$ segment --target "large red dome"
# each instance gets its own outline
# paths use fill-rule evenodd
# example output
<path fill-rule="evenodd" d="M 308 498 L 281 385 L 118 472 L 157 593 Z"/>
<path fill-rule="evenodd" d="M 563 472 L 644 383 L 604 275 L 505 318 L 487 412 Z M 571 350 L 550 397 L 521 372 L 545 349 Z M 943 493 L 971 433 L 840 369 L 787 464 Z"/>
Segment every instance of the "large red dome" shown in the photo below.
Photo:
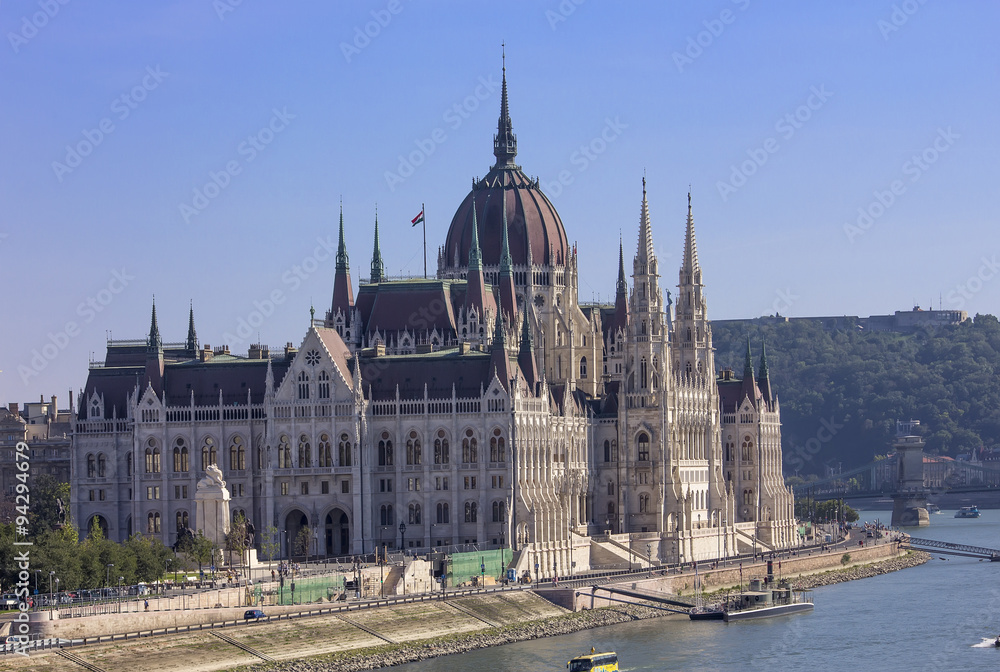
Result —
<path fill-rule="evenodd" d="M 445 243 L 443 265 L 447 269 L 467 267 L 472 239 L 473 213 L 472 208 L 475 203 L 479 242 L 484 266 L 499 266 L 502 244 L 503 204 L 502 198 L 506 198 L 506 206 L 509 247 L 513 265 L 526 265 L 530 257 L 533 265 L 562 265 L 566 263 L 568 246 L 566 233 L 558 213 L 549 199 L 543 194 L 536 181 L 530 180 L 517 166 L 509 167 L 495 167 L 482 179 L 477 182 L 458 208 L 452 220 Z"/>
<path fill-rule="evenodd" d="M 537 181 L 529 179 L 514 162 L 517 151 L 517 143 L 509 115 L 506 80 L 504 68 L 500 114 L 497 133 L 494 137 L 494 152 L 496 163 L 484 178 L 474 181 L 473 188 L 457 210 L 451 222 L 439 264 L 441 272 L 446 276 L 459 273 L 467 267 L 472 239 L 473 221 L 477 223 L 483 266 L 500 266 L 502 243 L 504 198 L 506 202 L 509 247 L 513 265 L 527 265 L 529 258 L 533 265 L 564 265 L 567 259 L 568 245 L 565 229 L 552 203 L 542 192 Z M 475 205 L 475 221 L 473 217 L 473 201 Z"/>

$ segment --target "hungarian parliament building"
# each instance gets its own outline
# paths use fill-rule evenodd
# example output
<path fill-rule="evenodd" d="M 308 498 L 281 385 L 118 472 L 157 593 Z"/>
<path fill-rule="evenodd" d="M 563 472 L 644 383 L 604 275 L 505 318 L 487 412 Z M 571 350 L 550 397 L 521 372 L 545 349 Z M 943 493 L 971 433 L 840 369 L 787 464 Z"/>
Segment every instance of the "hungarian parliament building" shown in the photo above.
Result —
<path fill-rule="evenodd" d="M 180 531 L 195 527 L 195 490 L 211 463 L 223 471 L 233 516 L 243 513 L 258 531 L 280 529 L 281 557 L 306 526 L 310 531 L 310 556 L 366 555 L 378 547 L 430 550 L 511 548 L 518 572 L 532 564 L 561 575 L 642 558 L 651 563 L 689 562 L 798 545 L 792 493 L 783 483 L 779 402 L 770 382 L 765 351 L 752 355 L 748 341 L 744 371 L 717 370 L 689 193 L 676 292 L 664 294 L 643 178 L 634 258 L 628 274 L 621 242 L 614 305 L 583 304 L 578 297 L 578 255 L 552 202 L 517 164 L 504 72 L 493 165 L 458 206 L 438 255 L 437 277 L 388 280 L 375 219 L 371 275 L 353 286 L 341 217 L 332 300 L 322 319 L 313 314 L 298 345 L 275 351 L 257 343 L 244 355 L 198 343 L 192 307 L 185 342 L 163 342 L 154 307 L 146 339 L 108 342 L 105 361 L 92 363 L 79 404 L 73 437 L 72 516 L 84 535 L 96 524 L 114 541 L 140 532 L 174 545 Z"/>

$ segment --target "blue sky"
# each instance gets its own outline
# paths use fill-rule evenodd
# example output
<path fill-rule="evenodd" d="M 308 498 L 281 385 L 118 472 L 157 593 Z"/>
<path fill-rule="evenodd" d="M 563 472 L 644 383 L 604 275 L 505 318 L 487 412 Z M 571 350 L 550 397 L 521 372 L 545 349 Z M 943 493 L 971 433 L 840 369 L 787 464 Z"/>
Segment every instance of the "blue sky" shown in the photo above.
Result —
<path fill-rule="evenodd" d="M 629 256 L 634 255 L 643 171 L 647 176 L 654 237 L 667 287 L 675 284 L 690 184 L 712 319 L 766 315 L 869 315 L 932 305 L 996 314 L 1000 300 L 995 182 L 1000 145 L 997 26 L 1000 7 L 993 2 L 772 2 L 717 0 L 696 3 L 512 2 L 270 2 L 186 0 L 140 3 L 3 0 L 0 4 L 0 228 L 1 278 L 8 291 L 0 340 L 0 398 L 25 401 L 82 387 L 90 358 L 103 359 L 106 338 L 144 338 L 154 293 L 164 340 L 182 341 L 192 300 L 200 341 L 244 352 L 252 340 L 277 346 L 302 340 L 312 303 L 321 315 L 331 298 L 338 208 L 342 196 L 353 278 L 368 274 L 376 202 L 388 273 L 421 274 L 420 232 L 408 223 L 426 202 L 430 271 L 452 216 L 474 178 L 489 170 L 499 106 L 500 42 L 506 41 L 511 114 L 524 172 L 539 178 L 579 250 L 582 299 L 612 299 L 620 233 Z"/>

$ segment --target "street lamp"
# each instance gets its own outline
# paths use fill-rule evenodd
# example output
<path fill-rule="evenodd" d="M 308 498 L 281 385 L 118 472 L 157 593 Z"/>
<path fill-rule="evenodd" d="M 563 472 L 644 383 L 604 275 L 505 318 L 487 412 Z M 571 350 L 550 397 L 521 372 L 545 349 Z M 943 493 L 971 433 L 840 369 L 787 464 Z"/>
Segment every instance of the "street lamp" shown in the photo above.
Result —
<path fill-rule="evenodd" d="M 401 521 L 398 527 L 401 537 L 401 542 L 400 547 L 405 556 L 405 535 L 406 527 L 405 522 Z"/>
<path fill-rule="evenodd" d="M 652 576 L 652 567 L 651 548 L 651 544 L 647 542 L 647 559 L 649 568 L 650 576 Z"/>
<path fill-rule="evenodd" d="M 54 570 L 50 570 L 49 574 L 50 592 L 50 597 L 49 601 L 50 611 L 52 606 L 53 596 L 52 582 L 55 574 Z"/>
<path fill-rule="evenodd" d="M 118 612 L 121 613 L 121 589 L 124 578 L 123 576 L 119 576 L 118 583 Z"/>

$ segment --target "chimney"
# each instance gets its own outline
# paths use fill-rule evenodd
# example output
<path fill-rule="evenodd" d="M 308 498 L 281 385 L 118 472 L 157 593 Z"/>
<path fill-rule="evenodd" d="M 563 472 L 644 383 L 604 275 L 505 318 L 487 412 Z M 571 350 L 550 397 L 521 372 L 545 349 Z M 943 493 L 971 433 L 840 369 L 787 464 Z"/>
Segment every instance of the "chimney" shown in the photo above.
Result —
<path fill-rule="evenodd" d="M 68 391 L 69 397 L 69 409 L 72 414 L 75 411 L 73 403 L 73 392 L 74 391 L 70 390 Z"/>
<path fill-rule="evenodd" d="M 57 396 L 52 394 L 51 399 L 51 404 L 48 415 L 51 421 L 55 421 L 57 414 Z"/>
<path fill-rule="evenodd" d="M 205 362 L 211 361 L 213 356 L 213 352 L 210 345 L 206 343 L 203 347 L 203 349 L 200 354 L 200 361 Z"/>
<path fill-rule="evenodd" d="M 8 410 L 15 415 L 19 414 L 19 402 L 9 402 L 8 406 Z"/>

